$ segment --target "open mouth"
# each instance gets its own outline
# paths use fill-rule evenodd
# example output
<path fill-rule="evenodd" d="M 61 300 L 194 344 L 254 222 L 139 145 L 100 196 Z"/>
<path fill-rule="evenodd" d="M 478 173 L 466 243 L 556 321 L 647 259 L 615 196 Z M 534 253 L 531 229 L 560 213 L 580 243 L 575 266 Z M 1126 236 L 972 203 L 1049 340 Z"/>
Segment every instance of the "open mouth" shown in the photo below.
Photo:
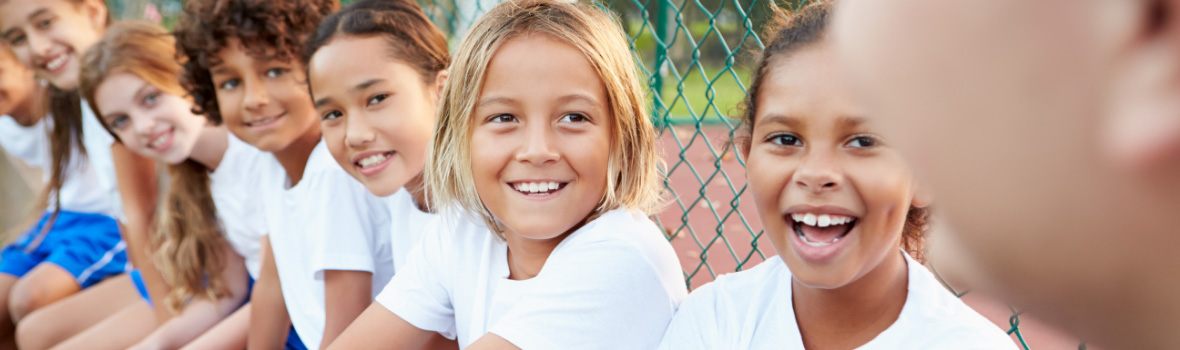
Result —
<path fill-rule="evenodd" d="M 166 131 L 158 134 L 151 139 L 148 144 L 149 148 L 159 151 L 163 151 L 168 149 L 171 145 L 173 139 L 174 129 L 170 129 Z"/>
<path fill-rule="evenodd" d="M 353 165 L 363 174 L 370 175 L 380 171 L 382 169 L 387 165 L 390 159 L 396 155 L 396 151 L 388 151 L 376 153 L 361 157 L 353 161 Z"/>
<path fill-rule="evenodd" d="M 565 188 L 570 182 L 550 181 L 523 181 L 509 183 L 509 186 L 518 192 L 530 196 L 541 196 L 553 194 L 558 192 Z"/>
<path fill-rule="evenodd" d="M 63 53 L 57 55 L 50 59 L 45 62 L 42 66 L 45 70 L 53 74 L 57 74 L 62 72 L 64 68 L 69 62 L 71 55 L 67 53 Z"/>
<path fill-rule="evenodd" d="M 794 213 L 790 215 L 793 225 L 793 230 L 803 243 L 812 247 L 826 247 L 835 244 L 847 236 L 857 223 L 857 218 L 849 216 L 826 214 L 800 213 Z"/>

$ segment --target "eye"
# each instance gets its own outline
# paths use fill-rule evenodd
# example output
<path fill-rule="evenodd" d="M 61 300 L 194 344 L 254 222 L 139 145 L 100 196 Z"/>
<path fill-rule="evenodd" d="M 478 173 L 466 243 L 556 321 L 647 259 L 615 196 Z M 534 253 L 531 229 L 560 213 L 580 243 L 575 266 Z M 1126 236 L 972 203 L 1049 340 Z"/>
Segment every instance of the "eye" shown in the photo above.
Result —
<path fill-rule="evenodd" d="M 151 92 L 144 96 L 141 103 L 145 106 L 150 107 L 154 106 L 157 102 L 160 96 L 160 92 Z"/>
<path fill-rule="evenodd" d="M 517 118 L 513 115 L 509 114 L 499 114 L 493 116 L 488 119 L 488 122 L 493 123 L 507 123 L 516 122 Z"/>
<path fill-rule="evenodd" d="M 770 135 L 765 141 L 779 146 L 789 146 L 798 147 L 802 146 L 802 142 L 800 138 L 796 135 L 789 133 L 778 133 Z"/>
<path fill-rule="evenodd" d="M 10 45 L 15 47 L 21 45 L 25 43 L 27 37 L 23 33 L 21 34 L 17 34 L 9 37 L 7 41 L 8 41 Z"/>
<path fill-rule="evenodd" d="M 367 100 L 367 106 L 372 106 L 380 103 L 387 99 L 390 95 L 385 93 L 380 93 L 382 94 L 378 94 L 371 97 Z"/>
<path fill-rule="evenodd" d="M 847 147 L 858 148 L 870 148 L 878 146 L 880 142 L 878 139 L 872 136 L 864 135 L 859 135 L 861 136 L 856 136 L 851 139 L 845 144 Z"/>
<path fill-rule="evenodd" d="M 267 70 L 266 69 L 265 75 L 269 78 L 277 78 L 283 76 L 287 71 L 286 69 L 282 68 L 271 68 Z"/>
<path fill-rule="evenodd" d="M 240 84 L 240 80 L 235 78 L 236 79 L 229 79 L 219 84 L 218 88 L 225 91 L 231 91 L 237 88 Z"/>
<path fill-rule="evenodd" d="M 569 113 L 562 116 L 559 120 L 559 122 L 568 123 L 580 123 L 589 122 L 590 118 L 584 114 L 578 113 Z"/>
<path fill-rule="evenodd" d="M 42 30 L 49 29 L 53 23 L 53 18 L 48 18 L 37 21 L 35 24 L 35 27 L 40 30 Z"/>
<path fill-rule="evenodd" d="M 129 121 L 128 117 L 124 115 L 119 115 L 111 118 L 108 123 L 108 127 L 114 130 L 122 130 L 126 125 Z"/>
<path fill-rule="evenodd" d="M 321 116 L 321 121 L 327 121 L 334 120 L 343 116 L 343 113 L 337 110 L 332 110 L 325 113 Z"/>

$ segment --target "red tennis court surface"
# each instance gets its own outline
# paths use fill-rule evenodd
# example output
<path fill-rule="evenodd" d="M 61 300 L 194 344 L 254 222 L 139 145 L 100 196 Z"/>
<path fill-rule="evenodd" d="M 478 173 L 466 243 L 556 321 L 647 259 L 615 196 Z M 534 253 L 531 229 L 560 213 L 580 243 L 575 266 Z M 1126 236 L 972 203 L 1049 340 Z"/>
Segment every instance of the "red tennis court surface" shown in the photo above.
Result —
<path fill-rule="evenodd" d="M 777 255 L 768 239 L 754 237 L 762 228 L 751 194 L 745 190 L 745 171 L 731 148 L 726 147 L 730 139 L 729 128 L 723 125 L 707 126 L 698 129 L 690 125 L 685 127 L 675 126 L 665 129 L 661 137 L 661 147 L 669 174 L 667 182 L 672 191 L 667 195 L 668 203 L 657 217 L 664 228 L 677 252 L 692 289 L 713 280 L 715 275 L 735 271 L 740 263 L 745 270 L 763 261 L 765 256 Z M 1021 315 L 1019 327 L 1026 343 L 1033 349 L 1078 349 L 1079 341 L 1032 319 L 1027 315 Z M 976 294 L 969 294 L 962 299 L 1004 330 L 1010 329 L 1011 310 L 1003 304 Z"/>

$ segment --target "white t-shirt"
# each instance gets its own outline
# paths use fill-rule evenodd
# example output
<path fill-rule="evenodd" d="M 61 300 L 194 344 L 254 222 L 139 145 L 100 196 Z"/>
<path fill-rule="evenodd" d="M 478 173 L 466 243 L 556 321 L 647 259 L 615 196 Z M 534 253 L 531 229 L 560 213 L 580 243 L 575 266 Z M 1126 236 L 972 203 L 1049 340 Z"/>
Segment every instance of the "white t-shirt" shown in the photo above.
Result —
<path fill-rule="evenodd" d="M 775 255 L 750 270 L 721 276 L 714 281 L 695 290 L 681 306 L 669 327 L 660 348 L 667 349 L 804 349 L 793 309 L 790 271 L 779 257 Z M 906 301 L 896 321 L 860 349 L 1015 349 L 1015 344 L 1001 329 L 974 311 L 941 285 L 927 269 L 906 255 L 908 270 L 908 291 Z"/>
<path fill-rule="evenodd" d="M 261 253 L 260 238 L 267 233 L 264 207 L 265 202 L 258 192 L 267 176 L 282 171 L 281 166 L 274 157 L 247 144 L 230 134 L 225 152 L 217 168 L 210 173 L 210 187 L 218 216 L 227 240 L 236 252 L 244 258 L 246 267 L 251 277 L 257 279 L 260 268 Z"/>
<path fill-rule="evenodd" d="M 90 112 L 88 107 L 83 106 L 83 144 L 87 147 L 88 157 L 83 157 L 76 150 L 71 157 L 71 165 L 67 167 L 66 180 L 59 193 L 63 210 L 119 216 L 120 210 L 119 198 L 115 185 L 114 165 L 111 159 L 110 148 L 113 139 Z M 27 165 L 41 169 L 46 182 L 52 175 L 49 165 L 52 163 L 50 133 L 52 126 L 51 117 L 46 116 L 30 127 L 22 126 L 10 117 L 0 117 L 0 145 L 11 155 L 19 159 Z M 49 208 L 55 207 L 51 199 Z"/>
<path fill-rule="evenodd" d="M 302 179 L 293 187 L 289 186 L 285 172 L 280 168 L 273 180 L 264 186 L 266 222 L 287 310 L 294 326 L 304 344 L 311 348 L 319 348 L 325 325 L 325 296 L 323 272 L 327 270 L 364 271 L 373 273 L 371 295 L 376 295 L 392 276 L 394 263 L 391 254 L 388 213 L 384 204 L 344 171 L 332 158 L 324 143 L 320 142 L 313 150 L 307 162 Z"/>
<path fill-rule="evenodd" d="M 114 137 L 106 130 L 87 103 L 83 100 L 81 108 L 83 116 L 83 143 L 86 149 L 87 157 L 97 179 L 96 183 L 82 182 L 77 190 L 72 189 L 68 191 L 63 187 L 62 194 L 63 205 L 67 202 L 67 198 L 88 197 L 92 194 L 98 194 L 108 201 L 102 210 L 89 212 L 100 212 L 119 218 L 123 217 L 121 198 L 117 190 L 117 180 L 115 168 L 112 157 L 112 145 L 115 141 Z M 75 176 L 73 172 L 68 176 Z"/>
<path fill-rule="evenodd" d="M 409 192 L 403 188 L 392 195 L 382 198 L 386 205 L 389 212 L 390 226 L 390 238 L 395 273 L 404 267 L 410 253 L 425 233 L 429 232 L 433 233 L 438 231 L 439 227 L 442 223 L 442 215 L 424 212 L 419 209 Z"/>
<path fill-rule="evenodd" d="M 587 224 L 565 238 L 553 251 L 538 275 L 528 280 L 509 280 L 506 243 L 488 230 L 481 220 L 470 216 L 447 215 L 442 230 L 426 234 L 410 256 L 406 266 L 377 298 L 378 302 L 392 312 L 420 329 L 434 331 L 453 339 L 457 337 L 460 347 L 467 347 L 487 333 L 494 333 L 522 349 L 651 349 L 657 345 L 677 306 L 687 293 L 679 263 L 672 248 L 654 223 L 641 213 L 625 210 L 614 210 Z"/>

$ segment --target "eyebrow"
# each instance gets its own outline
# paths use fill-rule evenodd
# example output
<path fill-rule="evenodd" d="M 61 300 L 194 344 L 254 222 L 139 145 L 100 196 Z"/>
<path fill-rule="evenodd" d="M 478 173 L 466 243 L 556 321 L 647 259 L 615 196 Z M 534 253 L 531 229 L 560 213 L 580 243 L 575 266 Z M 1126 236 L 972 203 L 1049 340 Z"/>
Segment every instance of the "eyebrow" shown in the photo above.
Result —
<path fill-rule="evenodd" d="M 386 79 L 380 78 L 374 78 L 362 82 L 356 85 L 349 90 L 352 92 L 359 92 L 367 89 L 379 83 L 387 81 Z M 327 104 L 331 103 L 332 99 L 329 97 L 317 99 L 314 102 L 314 108 L 320 108 Z"/>
<path fill-rule="evenodd" d="M 27 17 L 30 21 L 34 18 L 41 16 L 45 14 L 50 14 L 49 9 L 45 8 L 41 8 L 34 11 Z M 6 38 L 10 37 L 10 36 L 15 34 L 19 30 L 15 27 L 7 30 L 3 32 L 2 36 Z"/>
<path fill-rule="evenodd" d="M 592 104 L 597 105 L 598 103 L 597 99 L 588 95 L 578 93 L 562 96 L 556 100 L 560 103 L 568 103 L 576 101 L 580 101 L 585 102 Z"/>
<path fill-rule="evenodd" d="M 763 117 L 760 123 L 772 123 L 785 125 L 789 127 L 798 129 L 799 128 L 806 124 L 804 121 L 796 117 L 779 114 L 774 114 Z"/>
<path fill-rule="evenodd" d="M 837 119 L 837 124 L 843 126 L 853 128 L 861 126 L 867 123 L 867 121 L 865 118 L 857 116 L 842 116 Z"/>
<path fill-rule="evenodd" d="M 493 104 L 503 104 L 512 105 L 517 104 L 515 100 L 507 97 L 493 96 L 494 97 L 486 98 L 481 100 L 477 103 L 476 107 L 482 107 Z"/>

